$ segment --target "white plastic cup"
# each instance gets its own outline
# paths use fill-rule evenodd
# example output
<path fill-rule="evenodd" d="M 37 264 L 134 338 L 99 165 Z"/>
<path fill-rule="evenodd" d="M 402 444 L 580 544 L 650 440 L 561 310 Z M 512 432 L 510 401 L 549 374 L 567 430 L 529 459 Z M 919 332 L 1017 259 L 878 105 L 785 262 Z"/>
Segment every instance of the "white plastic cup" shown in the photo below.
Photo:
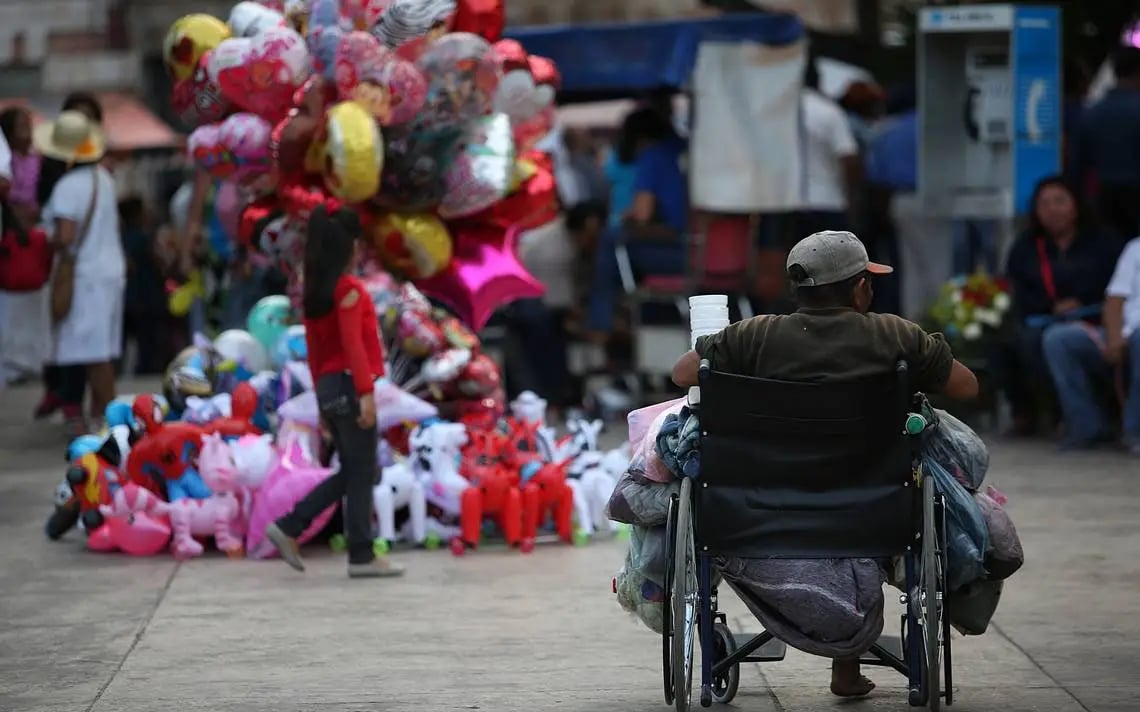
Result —
<path fill-rule="evenodd" d="M 690 327 L 694 328 L 698 326 L 716 326 L 720 329 L 729 324 L 729 319 L 726 314 L 721 316 L 696 317 L 690 318 Z"/>
<path fill-rule="evenodd" d="M 711 311 L 694 312 L 690 314 L 690 323 L 708 321 L 728 322 L 729 316 L 727 309 L 720 311 Z"/>
<path fill-rule="evenodd" d="M 727 307 L 728 303 L 728 299 L 727 295 L 722 295 L 713 294 L 709 295 L 696 295 L 689 298 L 690 310 L 698 310 L 702 306 L 722 306 Z"/>

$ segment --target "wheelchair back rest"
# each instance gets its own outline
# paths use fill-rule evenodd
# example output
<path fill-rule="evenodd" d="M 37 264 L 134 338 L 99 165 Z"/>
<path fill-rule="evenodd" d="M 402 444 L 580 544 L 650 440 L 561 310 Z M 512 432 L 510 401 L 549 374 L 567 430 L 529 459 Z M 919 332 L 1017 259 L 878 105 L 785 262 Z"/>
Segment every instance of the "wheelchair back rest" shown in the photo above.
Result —
<path fill-rule="evenodd" d="M 701 512 L 698 519 L 712 546 L 751 556 L 890 556 L 904 549 L 914 533 L 917 498 L 913 484 L 913 441 L 904 434 L 906 413 L 913 398 L 906 381 L 905 364 L 900 362 L 900 372 L 880 378 L 848 383 L 793 383 L 725 374 L 701 367 Z"/>

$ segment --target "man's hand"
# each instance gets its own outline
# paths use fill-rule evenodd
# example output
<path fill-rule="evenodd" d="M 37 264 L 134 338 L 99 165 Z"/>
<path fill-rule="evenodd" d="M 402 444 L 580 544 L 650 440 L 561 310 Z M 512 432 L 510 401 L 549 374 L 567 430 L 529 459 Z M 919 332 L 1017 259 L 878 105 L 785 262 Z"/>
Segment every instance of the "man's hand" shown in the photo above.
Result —
<path fill-rule="evenodd" d="M 1080 301 L 1074 298 L 1068 298 L 1057 301 L 1054 307 L 1054 315 L 1060 315 L 1079 309 L 1082 305 Z"/>
<path fill-rule="evenodd" d="M 1116 338 L 1108 341 L 1105 351 L 1104 356 L 1107 363 L 1115 366 L 1123 363 L 1126 350 L 1126 346 L 1122 339 Z"/>

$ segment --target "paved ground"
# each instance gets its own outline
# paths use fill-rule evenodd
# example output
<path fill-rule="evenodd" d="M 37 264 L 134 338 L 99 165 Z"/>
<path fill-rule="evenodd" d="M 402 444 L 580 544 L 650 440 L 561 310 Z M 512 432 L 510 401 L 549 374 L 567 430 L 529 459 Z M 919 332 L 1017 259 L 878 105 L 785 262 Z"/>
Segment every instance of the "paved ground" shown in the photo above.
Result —
<path fill-rule="evenodd" d="M 315 712 L 488 710 L 495 712 L 551 710 L 637 712 L 662 710 L 658 639 L 620 611 L 609 591 L 609 581 L 623 554 L 618 543 L 601 543 L 584 548 L 545 547 L 530 556 L 488 551 L 459 560 L 444 552 L 404 554 L 411 573 L 402 581 L 347 581 L 342 558 L 314 549 L 307 575 L 295 574 L 279 562 L 232 562 L 215 556 L 178 565 L 168 558 L 134 559 L 85 553 L 75 535 L 53 544 L 41 533 L 53 488 L 62 474 L 61 437 L 53 427 L 26 424 L 34 393 L 17 389 L 0 395 L 0 712 L 158 712 L 162 711 Z M 990 481 L 1008 493 L 1030 562 L 1009 584 L 995 627 L 985 637 L 956 640 L 956 709 L 973 712 L 1047 710 L 1136 710 L 1140 686 L 1138 525 L 1140 462 L 1109 454 L 1061 457 L 1041 446 L 995 446 Z M 746 670 L 736 708 L 761 712 L 807 712 L 848 707 L 825 694 L 827 661 L 794 654 L 785 663 Z M 900 679 L 886 671 L 874 671 L 879 688 L 858 710 L 907 710 Z M 736 604 L 734 628 L 752 628 Z"/>

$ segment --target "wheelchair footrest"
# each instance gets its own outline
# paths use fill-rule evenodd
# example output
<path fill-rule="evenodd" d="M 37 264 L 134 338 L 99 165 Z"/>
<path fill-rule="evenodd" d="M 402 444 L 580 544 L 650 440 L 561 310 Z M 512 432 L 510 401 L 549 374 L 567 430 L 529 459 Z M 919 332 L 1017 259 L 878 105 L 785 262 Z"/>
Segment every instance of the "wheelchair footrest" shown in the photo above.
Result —
<path fill-rule="evenodd" d="M 883 635 L 875 643 L 889 653 L 901 659 L 903 658 L 903 654 L 901 638 L 896 636 Z M 874 665 L 890 665 L 883 661 L 870 650 L 861 656 L 860 660 L 862 663 Z"/>
<path fill-rule="evenodd" d="M 783 641 L 773 638 L 760 647 L 749 655 L 744 662 L 779 662 L 785 659 L 787 650 L 787 646 Z M 750 634 L 740 633 L 734 635 L 738 646 L 742 646 L 759 634 Z"/>

